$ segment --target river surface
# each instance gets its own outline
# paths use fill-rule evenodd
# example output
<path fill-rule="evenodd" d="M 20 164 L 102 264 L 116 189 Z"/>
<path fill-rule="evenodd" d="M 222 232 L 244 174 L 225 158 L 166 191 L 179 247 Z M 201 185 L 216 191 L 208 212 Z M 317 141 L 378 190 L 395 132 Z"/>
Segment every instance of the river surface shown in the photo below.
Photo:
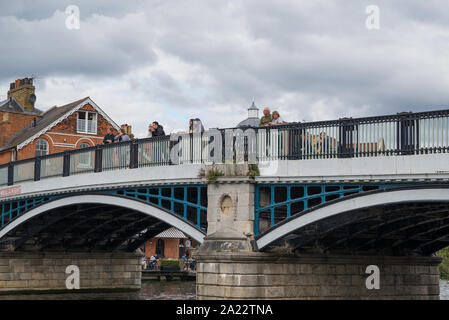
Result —
<path fill-rule="evenodd" d="M 0 300 L 8 300 L 12 299 L 19 300 L 194 300 L 196 296 L 196 290 L 195 281 L 142 281 L 142 287 L 139 291 L 127 292 L 116 292 L 76 293 L 43 294 L 10 295 L 0 295 Z"/>
<path fill-rule="evenodd" d="M 39 294 L 17 295 L 0 295 L 0 300 L 7 300 L 11 299 L 22 300 L 98 300 L 180 300 L 194 300 L 196 295 L 195 290 L 195 281 L 142 281 L 142 287 L 139 291 L 131 292 L 105 293 L 72 293 L 68 294 L 64 293 L 58 294 Z M 449 300 L 449 281 L 445 280 L 440 280 L 440 300 Z"/>

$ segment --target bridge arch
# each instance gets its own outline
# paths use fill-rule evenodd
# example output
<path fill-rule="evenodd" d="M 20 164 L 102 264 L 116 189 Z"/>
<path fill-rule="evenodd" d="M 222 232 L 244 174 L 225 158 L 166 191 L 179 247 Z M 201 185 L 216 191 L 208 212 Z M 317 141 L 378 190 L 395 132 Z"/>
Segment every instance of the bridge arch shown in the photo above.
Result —
<path fill-rule="evenodd" d="M 111 235 L 117 233 L 116 238 L 112 239 L 114 246 L 106 245 L 101 249 L 118 248 L 120 240 L 127 241 L 126 237 L 133 237 L 132 246 L 128 244 L 127 251 L 132 251 L 145 241 L 161 231 L 171 226 L 176 228 L 201 243 L 206 234 L 197 226 L 170 211 L 139 199 L 118 195 L 98 193 L 91 193 L 87 194 L 76 194 L 54 199 L 39 205 L 22 214 L 0 230 L 0 243 L 13 242 L 13 250 L 25 244 L 28 240 L 41 234 L 69 217 L 77 219 L 77 212 L 87 212 L 88 216 L 83 216 L 78 219 L 89 218 L 90 222 L 86 222 L 87 227 L 78 231 L 80 241 L 84 235 L 89 243 L 89 236 L 96 234 L 101 235 L 105 225 L 109 227 L 105 234 Z M 71 226 L 69 221 L 67 221 L 65 230 L 71 230 L 82 225 L 83 221 L 74 222 Z M 114 212 L 118 214 L 110 216 L 112 220 L 108 220 L 108 214 Z M 99 216 L 104 220 L 92 220 L 95 216 Z M 94 242 L 102 241 L 99 237 Z M 98 215 L 95 210 L 99 211 Z"/>
<path fill-rule="evenodd" d="M 288 243 L 294 249 L 311 248 L 326 251 L 341 244 L 350 250 L 368 250 L 377 246 L 378 252 L 393 249 L 404 250 L 414 254 L 418 248 L 420 254 L 427 255 L 449 245 L 449 185 L 420 185 L 378 190 L 353 195 L 314 207 L 310 209 L 294 215 L 256 237 L 257 246 L 259 250 L 265 250 Z M 356 238 L 363 235 L 366 239 Z"/>

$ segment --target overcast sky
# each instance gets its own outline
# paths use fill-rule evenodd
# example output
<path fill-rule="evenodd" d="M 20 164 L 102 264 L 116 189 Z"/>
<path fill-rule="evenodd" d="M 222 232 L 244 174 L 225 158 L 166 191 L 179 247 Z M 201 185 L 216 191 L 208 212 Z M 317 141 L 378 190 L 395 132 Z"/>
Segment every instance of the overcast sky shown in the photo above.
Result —
<path fill-rule="evenodd" d="M 374 1 L 355 0 L 229 1 L 219 0 L 185 1 L 39 0 L 2 1 L 0 5 L 0 100 L 5 100 L 9 84 L 17 78 L 35 75 L 37 107 L 43 110 L 89 96 L 119 124 L 130 123 L 136 136 L 145 136 L 148 123 L 157 119 L 168 131 L 186 129 L 189 118 L 200 117 L 206 127 L 232 127 L 245 118 L 253 97 L 258 108 L 266 106 L 279 111 L 285 121 L 308 121 L 387 114 L 405 111 L 422 111 L 449 107 L 449 2 L 445 0 L 398 0 Z M 80 8 L 80 29 L 67 29 L 65 8 L 74 4 Z M 380 10 L 380 29 L 367 29 L 367 5 L 376 5 Z"/>

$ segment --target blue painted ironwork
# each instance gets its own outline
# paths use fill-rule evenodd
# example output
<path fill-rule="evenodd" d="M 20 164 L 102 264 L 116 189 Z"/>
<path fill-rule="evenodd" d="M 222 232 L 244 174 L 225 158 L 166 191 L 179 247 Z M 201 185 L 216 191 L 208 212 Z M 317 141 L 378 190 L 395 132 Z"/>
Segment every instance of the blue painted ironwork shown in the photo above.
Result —
<path fill-rule="evenodd" d="M 405 184 L 260 184 L 255 186 L 255 211 L 254 234 L 257 235 L 271 228 L 281 221 L 291 216 L 305 211 L 313 207 L 341 198 L 357 193 L 366 192 L 374 190 L 392 188 L 402 186 Z M 261 227 L 261 221 L 266 222 Z"/>
<path fill-rule="evenodd" d="M 16 218 L 38 205 L 53 199 L 57 196 L 46 196 L 44 197 L 39 197 L 27 199 L 14 200 L 8 201 L 0 202 L 1 212 L 1 226 L 0 230 Z"/>
<path fill-rule="evenodd" d="M 145 186 L 129 188 L 122 188 L 102 190 L 97 190 L 93 193 L 108 193 L 142 200 L 165 209 L 195 224 L 201 230 L 206 230 L 207 224 L 207 186 L 199 185 L 178 185 L 174 186 Z M 62 195 L 49 195 L 47 196 L 41 196 L 25 199 L 0 201 L 1 215 L 1 226 L 0 230 L 2 229 L 15 219 L 38 205 L 42 204 L 60 197 Z M 74 193 L 71 195 L 76 195 L 81 193 Z"/>
<path fill-rule="evenodd" d="M 124 188 L 104 191 L 107 193 L 122 195 L 146 201 L 168 210 L 195 224 L 200 229 L 206 230 L 207 226 L 207 186 L 199 185 L 177 185 L 175 186 L 160 186 L 142 187 Z M 189 190 L 191 194 L 189 196 Z"/>

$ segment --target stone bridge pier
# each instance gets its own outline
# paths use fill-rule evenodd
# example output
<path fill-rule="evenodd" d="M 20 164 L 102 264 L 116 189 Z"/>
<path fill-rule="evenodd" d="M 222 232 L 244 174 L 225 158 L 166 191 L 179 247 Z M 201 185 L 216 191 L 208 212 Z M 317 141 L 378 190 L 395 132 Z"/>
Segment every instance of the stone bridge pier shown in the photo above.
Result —
<path fill-rule="evenodd" d="M 77 291 L 82 290 L 138 290 L 141 286 L 141 255 L 136 253 L 117 252 L 113 253 L 80 253 L 48 252 L 0 252 L 0 294 L 40 292 L 67 292 L 68 289 Z M 79 286 L 74 288 L 76 276 L 79 280 Z M 77 268 L 75 272 L 73 265 Z"/>
<path fill-rule="evenodd" d="M 439 299 L 439 272 L 438 267 L 441 259 L 437 257 L 407 256 L 366 256 L 346 254 L 331 255 L 312 253 L 294 253 L 284 248 L 275 249 L 270 252 L 261 252 L 256 248 L 253 231 L 254 219 L 254 185 L 251 179 L 244 177 L 222 177 L 208 187 L 208 233 L 199 249 L 195 254 L 197 261 L 197 299 Z"/>

